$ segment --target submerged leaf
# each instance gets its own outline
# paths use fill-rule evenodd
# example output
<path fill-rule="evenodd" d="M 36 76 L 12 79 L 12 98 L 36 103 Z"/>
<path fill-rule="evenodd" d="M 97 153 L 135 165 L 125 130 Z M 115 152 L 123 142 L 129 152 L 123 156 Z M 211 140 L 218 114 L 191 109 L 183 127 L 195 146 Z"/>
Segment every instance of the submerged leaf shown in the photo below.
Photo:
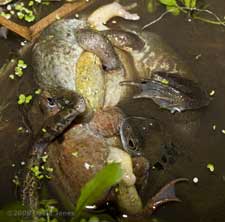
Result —
<path fill-rule="evenodd" d="M 80 197 L 79 198 L 77 202 L 76 209 L 75 208 L 76 217 L 78 217 L 83 209 L 88 205 L 94 204 L 97 200 L 99 200 L 104 193 L 114 185 L 118 183 L 121 180 L 123 172 L 119 163 L 112 163 L 107 165 L 104 168 L 96 174 L 94 178 L 93 178 L 87 183 L 85 185 L 81 191 Z"/>
<path fill-rule="evenodd" d="M 156 1 L 157 0 L 149 0 L 147 4 L 147 8 L 148 12 L 152 13 L 156 11 L 156 6 L 157 8 Z"/>

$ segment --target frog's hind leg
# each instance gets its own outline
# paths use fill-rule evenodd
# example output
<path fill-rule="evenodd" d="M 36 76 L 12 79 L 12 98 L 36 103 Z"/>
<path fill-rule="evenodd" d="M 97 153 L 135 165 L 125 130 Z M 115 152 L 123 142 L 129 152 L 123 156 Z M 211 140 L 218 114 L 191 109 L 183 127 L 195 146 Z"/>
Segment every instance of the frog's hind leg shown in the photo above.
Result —
<path fill-rule="evenodd" d="M 157 193 L 149 200 L 144 209 L 143 213 L 150 214 L 151 214 L 160 206 L 166 203 L 171 202 L 181 202 L 181 200 L 176 196 L 175 189 L 175 185 L 180 182 L 186 182 L 189 180 L 186 178 L 179 178 L 171 181 L 167 184 Z"/>

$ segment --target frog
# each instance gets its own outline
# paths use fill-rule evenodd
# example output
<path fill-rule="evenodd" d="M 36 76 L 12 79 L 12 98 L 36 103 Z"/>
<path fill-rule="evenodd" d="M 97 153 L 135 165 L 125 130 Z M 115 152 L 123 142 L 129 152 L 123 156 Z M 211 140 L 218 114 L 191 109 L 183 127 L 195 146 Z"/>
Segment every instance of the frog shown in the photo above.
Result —
<path fill-rule="evenodd" d="M 74 204 L 78 199 L 82 188 L 94 175 L 108 164 L 112 162 L 119 162 L 123 171 L 123 176 L 120 182 L 105 193 L 93 204 L 99 207 L 103 205 L 107 202 L 113 203 L 118 206 L 119 211 L 138 218 L 149 216 L 154 212 L 156 208 L 165 203 L 173 201 L 180 201 L 175 192 L 175 184 L 188 180 L 184 178 L 175 179 L 171 181 L 155 195 L 144 205 L 139 195 L 139 191 L 143 188 L 149 175 L 150 169 L 150 163 L 144 156 L 136 155 L 131 157 L 128 152 L 124 152 L 122 143 L 119 136 L 120 127 L 126 119 L 123 112 L 117 107 L 96 112 L 90 122 L 86 123 L 77 124 L 71 127 L 70 130 L 64 133 L 62 138 L 60 138 L 49 145 L 48 150 L 48 166 L 54 169 L 51 180 L 49 182 L 50 187 L 57 195 L 60 199 L 61 203 L 68 209 L 74 209 Z"/>
<path fill-rule="evenodd" d="M 33 132 L 34 142 L 30 154 L 29 160 L 27 164 L 27 170 L 24 177 L 23 181 L 22 198 L 23 203 L 26 204 L 27 200 L 32 210 L 36 210 L 38 203 L 38 197 L 36 191 L 38 184 L 38 180 L 34 176 L 31 170 L 35 165 L 39 167 L 42 156 L 43 156 L 47 146 L 68 127 L 77 117 L 85 111 L 86 105 L 84 99 L 78 94 L 74 92 L 68 91 L 64 91 L 64 93 L 57 94 L 54 90 L 50 91 L 43 91 L 39 97 L 34 102 L 28 115 L 29 122 L 31 126 L 35 124 L 36 130 L 32 130 Z M 39 128 L 35 121 L 30 121 L 38 114 L 43 113 L 44 118 Z M 29 203 L 32 202 L 32 204 Z"/>
<path fill-rule="evenodd" d="M 54 24 L 45 31 L 33 48 L 33 61 L 37 80 L 43 88 L 51 89 L 53 87 L 57 87 L 61 93 L 66 89 L 77 92 L 84 97 L 87 107 L 83 116 L 83 121 L 87 123 L 76 124 L 68 129 L 64 134 L 65 139 L 63 144 L 57 141 L 48 144 L 47 150 L 49 151 L 50 163 L 52 163 L 54 171 L 58 173 L 51 182 L 53 187 L 58 190 L 62 189 L 64 194 L 73 197 L 72 193 L 79 194 L 80 188 L 85 183 L 77 183 L 78 187 L 71 188 L 68 178 L 66 180 L 62 179 L 70 172 L 69 167 L 63 168 L 68 165 L 63 162 L 64 158 L 72 166 L 72 170 L 77 169 L 79 173 L 86 168 L 91 168 L 93 164 L 89 163 L 86 155 L 85 163 L 80 163 L 80 158 L 74 163 L 71 155 L 66 159 L 68 144 L 70 148 L 79 147 L 77 137 L 84 138 L 81 143 L 81 148 L 86 147 L 96 154 L 95 157 L 98 157 L 97 153 L 100 153 L 101 164 L 97 164 L 103 167 L 107 162 L 114 161 L 119 161 L 122 165 L 124 177 L 118 189 L 128 190 L 136 200 L 138 213 L 142 212 L 142 204 L 135 186 L 136 178 L 133 172 L 132 161 L 130 156 L 127 152 L 123 151 L 122 146 L 118 144 L 108 144 L 104 142 L 109 135 L 101 135 L 100 131 L 93 128 L 92 119 L 98 114 L 107 111 L 107 116 L 111 111 L 112 107 L 115 107 L 118 103 L 126 94 L 130 92 L 130 88 L 125 89 L 121 87 L 118 88 L 119 83 L 129 75 L 133 75 L 129 66 L 130 65 L 123 61 L 129 60 L 129 55 L 118 49 L 114 49 L 107 38 L 95 31 L 90 31 L 84 28 L 82 21 L 78 21 L 79 30 L 71 30 L 71 27 L 75 27 L 77 21 L 73 20 L 63 20 Z M 36 195 L 34 191 L 35 179 L 28 173 L 25 178 L 23 193 L 24 198 L 33 209 L 37 208 L 37 203 L 34 199 Z M 85 34 L 92 37 L 93 40 L 104 44 L 104 50 L 109 49 L 110 58 L 105 57 L 105 54 L 94 49 L 84 51 L 85 47 L 81 43 L 79 37 L 75 38 L 74 33 L 79 36 Z M 125 209 L 131 214 L 130 203 L 129 199 L 125 200 L 120 192 L 117 198 L 121 204 L 121 209 Z M 39 150 L 34 153 L 42 155 L 46 147 L 42 147 L 40 152 L 39 143 L 34 143 L 34 150 Z M 37 160 L 41 158 L 34 157 L 30 166 L 38 165 Z M 80 178 L 86 181 L 91 178 L 86 171 L 84 177 Z M 102 144 L 104 149 L 99 151 L 95 150 Z M 91 138 L 95 142 L 94 146 L 88 143 Z M 105 120 L 105 125 L 104 133 L 109 130 Z M 117 126 L 117 141 L 120 126 Z M 93 131 L 97 131 L 97 135 L 93 136 Z M 95 174 L 99 168 L 97 168 L 91 175 Z M 51 161 L 51 157 L 54 157 L 54 161 Z M 115 140 L 111 136 L 110 140 Z M 75 150 L 73 154 L 79 152 Z M 109 59 L 113 56 L 114 60 Z M 72 199 L 75 201 L 77 196 Z M 117 120 L 112 122 L 116 124 Z M 52 153 L 53 149 L 56 154 Z M 75 41 L 79 41 L 78 45 Z M 75 66 L 73 62 L 77 62 Z M 90 154 L 89 157 L 94 158 Z M 97 123 L 101 122 L 98 119 Z M 97 85 L 97 92 L 95 90 Z M 103 115 L 99 115 L 103 118 Z"/>
<path fill-rule="evenodd" d="M 138 58 L 141 58 L 134 53 L 141 54 L 146 48 L 146 40 L 134 33 L 121 30 L 102 30 L 100 31 L 92 30 L 87 25 L 85 21 L 74 19 L 65 19 L 57 22 L 52 25 L 43 32 L 33 49 L 33 65 L 35 69 L 35 74 L 36 80 L 41 88 L 50 92 L 54 92 L 58 95 L 68 94 L 68 90 L 71 95 L 70 99 L 72 100 L 72 94 L 75 92 L 82 96 L 84 100 L 80 97 L 80 101 L 85 101 L 86 108 L 79 111 L 82 117 L 82 124 L 71 125 L 71 123 L 78 114 L 76 105 L 74 118 L 69 117 L 69 121 L 58 131 L 53 130 L 66 118 L 62 114 L 67 114 L 64 110 L 54 113 L 54 115 L 46 119 L 41 128 L 47 128 L 47 134 L 38 133 L 32 148 L 31 157 L 31 161 L 28 167 L 38 164 L 38 161 L 45 150 L 48 150 L 50 158 L 55 157 L 50 163 L 55 164 L 56 171 L 59 164 L 63 164 L 63 156 L 68 154 L 66 144 L 70 142 L 76 144 L 76 136 L 86 135 L 81 144 L 86 144 L 87 148 L 95 146 L 90 144 L 88 138 L 93 138 L 97 140 L 95 144 L 100 144 L 103 149 L 99 151 L 101 163 L 101 167 L 109 161 L 117 161 L 126 163 L 123 169 L 125 177 L 118 186 L 124 192 L 119 192 L 117 197 L 120 207 L 131 215 L 133 211 L 138 214 L 144 213 L 146 208 L 153 210 L 157 201 L 163 203 L 162 199 L 152 202 L 149 207 L 143 207 L 139 196 L 135 186 L 136 180 L 133 171 L 131 156 L 123 150 L 123 146 L 119 143 L 118 134 L 118 128 L 121 128 L 121 121 L 118 125 L 113 117 L 113 123 L 116 124 L 116 138 L 111 134 L 107 135 L 108 126 L 103 124 L 104 128 L 104 133 L 96 127 L 100 121 L 93 121 L 97 114 L 107 111 L 108 116 L 117 104 L 134 93 L 132 87 L 120 86 L 120 82 L 137 79 L 149 74 L 145 72 L 148 68 L 141 72 L 138 65 Z M 28 201 L 33 202 L 32 194 L 33 186 L 29 188 L 29 184 L 35 184 L 36 182 L 32 176 L 28 173 L 25 178 L 24 194 L 28 193 Z M 59 180 L 60 176 L 56 177 L 52 186 L 60 190 L 60 186 L 71 195 L 73 192 L 77 194 L 80 190 L 74 192 L 67 184 L 63 186 L 63 181 L 66 183 L 67 180 Z M 74 161 L 72 158 L 77 155 L 75 150 L 72 155 L 68 156 L 68 162 Z M 185 179 L 172 181 L 168 187 L 173 188 L 176 183 Z M 172 194 L 168 200 L 179 200 Z M 92 164 L 86 163 L 85 168 L 92 168 Z M 122 115 L 117 111 L 115 116 Z M 146 58 L 151 58 L 148 52 Z M 129 196 L 136 200 L 134 203 Z M 134 47 L 133 42 L 138 42 Z M 148 169 L 147 164 L 143 169 Z M 62 176 L 66 175 L 66 169 Z M 149 68 L 154 65 L 148 64 Z M 52 125 L 49 128 L 49 121 Z M 132 210 L 137 208 L 137 212 Z M 95 153 L 94 148 L 91 152 Z M 132 201 L 133 205 L 128 204 Z M 62 146 L 62 149 L 56 148 Z M 142 173 L 136 173 L 141 175 L 143 177 Z M 125 36 L 126 41 L 123 40 Z"/>
<path fill-rule="evenodd" d="M 120 156 L 124 156 L 124 162 L 129 163 L 124 169 L 125 174 L 130 175 L 117 186 L 124 192 L 120 192 L 117 198 L 121 208 L 131 214 L 134 212 L 138 214 L 145 212 L 147 208 L 153 210 L 157 204 L 155 202 L 164 203 L 163 199 L 151 202 L 150 207 L 143 207 L 135 186 L 132 162 L 120 143 L 112 144 L 104 141 L 109 139 L 110 142 L 115 139 L 118 143 L 118 128 L 121 128 L 121 123 L 116 127 L 117 131 L 117 138 L 110 134 L 110 140 L 107 133 L 109 129 L 106 123 L 103 136 L 95 126 L 102 121 L 98 120 L 94 125 L 92 121 L 97 114 L 107 110 L 107 116 L 112 112 L 110 108 L 117 106 L 120 101 L 132 95 L 134 91 L 124 82 L 129 81 L 134 85 L 141 78 L 147 78 L 153 81 L 153 86 L 159 83 L 155 80 L 151 79 L 154 72 L 165 72 L 170 78 L 170 73 L 178 73 L 181 79 L 189 78 L 189 74 L 186 70 L 185 66 L 169 47 L 158 36 L 153 33 L 135 33 L 130 31 L 118 30 L 104 30 L 105 26 L 101 26 L 102 30 L 93 30 L 82 20 L 71 19 L 67 20 L 61 20 L 57 22 L 44 31 L 39 40 L 35 45 L 33 49 L 33 61 L 36 68 L 36 78 L 45 88 L 57 87 L 77 92 L 84 97 L 87 107 L 83 116 L 83 123 L 74 125 L 62 136 L 63 140 L 57 140 L 50 144 L 47 149 L 50 153 L 50 157 L 55 156 L 56 164 L 51 158 L 50 162 L 56 169 L 56 176 L 52 186 L 57 190 L 63 189 L 60 193 L 67 193 L 69 197 L 74 192 L 73 200 L 75 200 L 80 190 L 80 187 L 74 191 L 63 179 L 59 182 L 59 178 L 63 178 L 66 174 L 67 164 L 62 162 L 61 171 L 63 168 L 63 174 L 57 167 L 65 157 L 73 167 L 73 155 L 79 155 L 79 152 L 75 150 L 69 157 L 68 152 L 71 154 L 71 150 L 67 150 L 67 142 L 74 148 L 71 144 L 77 144 L 75 138 L 82 135 L 85 137 L 80 146 L 95 147 L 89 140 L 90 137 L 99 145 L 103 146 L 102 155 L 100 158 L 102 166 L 107 163 L 109 157 L 113 157 L 113 162 Z M 186 179 L 172 181 L 167 187 L 170 191 L 178 181 L 186 181 Z M 86 163 L 82 163 L 81 166 L 91 169 L 94 164 Z M 174 194 L 167 199 L 177 201 L 178 199 Z M 131 197 L 135 199 L 136 205 L 131 206 Z M 180 79 L 173 78 L 178 85 Z M 102 141 L 95 141 L 96 137 Z M 157 197 L 164 197 L 162 194 Z M 78 168 L 75 164 L 73 168 Z M 165 106 L 170 109 L 169 105 Z M 69 175 L 66 176 L 68 181 Z M 137 212 L 133 211 L 137 208 Z"/>
<path fill-rule="evenodd" d="M 24 181 L 22 189 L 22 199 L 25 205 L 29 205 L 33 213 L 37 209 L 38 201 L 37 186 L 38 182 L 31 171 L 30 168 L 40 165 L 41 158 L 48 146 L 62 133 L 67 129 L 78 115 L 82 114 L 82 121 L 89 121 L 94 112 L 100 111 L 106 107 L 110 107 L 119 102 L 121 95 L 121 90 L 117 90 L 117 95 L 114 100 L 111 99 L 112 93 L 114 82 L 117 82 L 124 78 L 124 69 L 122 63 L 121 55 L 117 54 L 109 41 L 103 36 L 93 31 L 90 35 L 90 39 L 96 42 L 96 44 L 103 47 L 99 52 L 96 47 L 94 50 L 96 54 L 84 51 L 77 43 L 76 35 L 79 30 L 87 26 L 85 21 L 73 19 L 68 19 L 57 22 L 44 31 L 32 49 L 32 58 L 35 75 L 35 79 L 41 89 L 48 92 L 54 96 L 47 99 L 61 108 L 58 112 L 54 112 L 53 116 L 44 115 L 44 119 L 39 130 L 34 138 L 34 142 L 30 154 L 30 160 L 27 167 L 27 171 L 24 177 Z M 130 183 L 134 184 L 134 177 L 129 163 L 128 170 L 124 166 L 124 172 L 127 170 L 132 178 Z M 96 68 L 92 72 L 94 71 L 94 78 L 90 76 L 85 76 L 87 72 L 91 72 L 85 67 L 91 67 Z M 109 73 L 107 81 L 103 76 L 105 71 Z M 98 90 L 95 89 L 96 80 L 99 80 Z M 129 160 L 129 155 L 124 152 L 124 158 Z M 57 105 L 57 100 L 63 103 Z M 106 55 L 110 56 L 104 60 Z M 105 49 L 106 54 L 102 53 Z M 108 90 L 104 86 L 107 85 Z M 101 95 L 106 92 L 106 95 Z M 43 135 L 43 128 L 45 132 Z"/>
<path fill-rule="evenodd" d="M 105 31 L 101 31 L 101 34 L 109 39 L 114 46 L 129 52 L 132 56 L 139 79 L 137 80 L 131 80 L 123 81 L 119 84 L 122 86 L 136 86 L 141 92 L 131 97 L 137 99 L 144 98 L 151 99 L 162 108 L 169 110 L 171 113 L 180 112 L 187 110 L 196 110 L 208 106 L 210 102 L 210 99 L 207 93 L 197 82 L 195 77 L 185 64 L 179 57 L 174 50 L 167 45 L 157 34 L 145 31 L 146 32 L 135 33 L 130 31 L 118 30 L 110 30 Z M 78 42 L 87 50 L 91 51 L 91 44 L 83 43 L 86 35 L 85 30 L 78 32 Z"/>

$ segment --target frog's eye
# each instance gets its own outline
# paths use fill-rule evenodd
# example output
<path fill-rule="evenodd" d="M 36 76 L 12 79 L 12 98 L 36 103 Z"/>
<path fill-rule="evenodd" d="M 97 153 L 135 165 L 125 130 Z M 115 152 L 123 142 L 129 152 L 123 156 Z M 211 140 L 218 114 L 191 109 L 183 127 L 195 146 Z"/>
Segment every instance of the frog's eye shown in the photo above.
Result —
<path fill-rule="evenodd" d="M 57 104 L 56 103 L 55 99 L 48 97 L 50 98 L 47 98 L 49 108 L 50 107 L 56 107 Z"/>

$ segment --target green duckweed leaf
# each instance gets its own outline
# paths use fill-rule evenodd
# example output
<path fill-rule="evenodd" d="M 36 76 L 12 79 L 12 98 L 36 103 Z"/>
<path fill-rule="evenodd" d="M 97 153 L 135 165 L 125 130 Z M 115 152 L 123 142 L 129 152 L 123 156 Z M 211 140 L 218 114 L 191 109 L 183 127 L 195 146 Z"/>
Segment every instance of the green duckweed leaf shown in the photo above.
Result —
<path fill-rule="evenodd" d="M 95 177 L 85 184 L 86 185 L 82 188 L 80 196 L 77 202 L 76 208 L 75 209 L 76 217 L 78 217 L 82 211 L 85 207 L 85 206 L 93 204 L 109 189 L 114 185 L 118 183 L 121 179 L 123 174 L 121 167 L 119 163 L 112 163 L 107 165 L 104 168 L 96 174 Z"/>
<path fill-rule="evenodd" d="M 20 94 L 18 100 L 18 104 L 20 105 L 24 103 L 26 99 L 26 96 L 24 94 Z"/>

